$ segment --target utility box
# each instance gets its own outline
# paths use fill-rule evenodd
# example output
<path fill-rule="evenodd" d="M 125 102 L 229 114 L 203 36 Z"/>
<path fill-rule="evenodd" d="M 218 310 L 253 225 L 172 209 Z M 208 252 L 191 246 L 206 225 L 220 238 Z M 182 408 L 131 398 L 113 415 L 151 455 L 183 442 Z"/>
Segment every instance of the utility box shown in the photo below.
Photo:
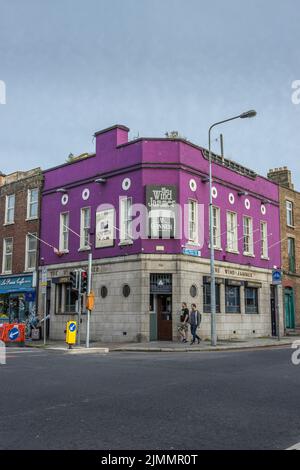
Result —
<path fill-rule="evenodd" d="M 75 344 L 76 344 L 77 328 L 77 322 L 75 321 L 69 321 L 68 323 L 67 321 L 66 336 L 66 343 L 70 345 Z"/>

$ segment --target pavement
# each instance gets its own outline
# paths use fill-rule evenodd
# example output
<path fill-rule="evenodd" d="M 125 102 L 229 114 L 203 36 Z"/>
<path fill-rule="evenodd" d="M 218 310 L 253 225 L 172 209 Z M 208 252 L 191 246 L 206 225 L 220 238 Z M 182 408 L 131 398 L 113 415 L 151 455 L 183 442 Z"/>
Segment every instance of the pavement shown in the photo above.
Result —
<path fill-rule="evenodd" d="M 45 348 L 51 350 L 67 350 L 71 353 L 96 353 L 94 352 L 104 353 L 116 351 L 123 352 L 183 352 L 218 351 L 246 349 L 267 348 L 281 347 L 290 345 L 295 341 L 300 341 L 300 336 L 285 336 L 279 340 L 276 338 L 259 338 L 243 340 L 219 341 L 216 347 L 211 346 L 210 341 L 202 341 L 198 344 L 190 345 L 190 343 L 184 343 L 172 341 L 157 341 L 141 343 L 106 343 L 94 342 L 90 344 L 90 348 L 88 350 L 83 343 L 80 347 L 76 346 L 69 350 L 67 344 L 61 341 L 49 341 L 46 346 L 40 341 L 33 341 L 25 343 L 27 347 Z"/>
<path fill-rule="evenodd" d="M 300 367 L 292 364 L 290 346 L 277 348 L 232 350 L 212 352 L 206 351 L 183 354 L 177 351 L 172 354 L 116 351 L 112 354 L 85 354 L 73 355 L 61 350 L 49 350 L 41 348 L 8 348 L 7 353 L 7 365 L 0 365 L 0 414 L 1 418 L 0 437 L 0 449 L 85 449 L 104 450 L 127 449 L 179 450 L 226 449 L 288 449 L 300 442 L 300 414 L 299 409 Z"/>

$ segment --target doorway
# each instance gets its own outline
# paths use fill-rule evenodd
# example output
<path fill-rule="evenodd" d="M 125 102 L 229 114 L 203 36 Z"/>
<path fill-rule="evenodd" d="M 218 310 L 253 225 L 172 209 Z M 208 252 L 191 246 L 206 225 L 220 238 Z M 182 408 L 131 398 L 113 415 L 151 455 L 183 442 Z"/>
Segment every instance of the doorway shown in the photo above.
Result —
<path fill-rule="evenodd" d="M 285 298 L 285 327 L 288 329 L 294 329 L 295 327 L 295 323 L 294 302 L 294 296 L 293 289 L 288 287 L 289 288 L 285 288 L 284 294 Z"/>
<path fill-rule="evenodd" d="M 169 295 L 157 295 L 157 322 L 158 340 L 165 341 L 172 341 L 172 297 Z"/>
<path fill-rule="evenodd" d="M 150 274 L 150 333 L 149 337 L 150 341 L 172 341 L 172 274 Z"/>

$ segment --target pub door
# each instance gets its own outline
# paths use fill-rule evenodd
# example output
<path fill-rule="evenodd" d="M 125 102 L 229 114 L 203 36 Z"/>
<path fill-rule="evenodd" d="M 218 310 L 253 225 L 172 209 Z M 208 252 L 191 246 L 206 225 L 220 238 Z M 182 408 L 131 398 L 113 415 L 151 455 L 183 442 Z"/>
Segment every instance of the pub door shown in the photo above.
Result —
<path fill-rule="evenodd" d="M 158 340 L 167 341 L 172 341 L 172 296 L 167 294 L 157 294 L 157 322 Z"/>
<path fill-rule="evenodd" d="M 270 286 L 270 300 L 271 316 L 271 320 L 272 336 L 276 336 L 277 334 L 277 330 L 276 311 L 276 297 L 275 286 Z"/>

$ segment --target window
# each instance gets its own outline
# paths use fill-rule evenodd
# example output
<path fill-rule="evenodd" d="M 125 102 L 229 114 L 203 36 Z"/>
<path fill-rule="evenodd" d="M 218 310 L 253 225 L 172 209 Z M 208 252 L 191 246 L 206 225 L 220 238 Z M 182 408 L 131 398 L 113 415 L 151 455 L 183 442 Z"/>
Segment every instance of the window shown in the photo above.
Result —
<path fill-rule="evenodd" d="M 83 249 L 89 249 L 90 247 L 90 230 L 91 212 L 90 208 L 82 208 L 81 211 L 80 233 L 80 248 Z"/>
<path fill-rule="evenodd" d="M 38 217 L 38 201 L 39 189 L 36 188 L 28 190 L 27 201 L 27 219 L 34 219 Z"/>
<path fill-rule="evenodd" d="M 240 313 L 240 286 L 230 285 L 226 285 L 225 288 L 225 303 L 226 313 Z"/>
<path fill-rule="evenodd" d="M 287 200 L 286 203 L 286 217 L 287 225 L 292 226 L 294 226 L 294 221 L 293 206 L 293 202 Z"/>
<path fill-rule="evenodd" d="M 5 224 L 9 224 L 14 223 L 15 204 L 15 194 L 11 194 L 13 195 L 6 196 L 6 200 L 5 219 Z"/>
<path fill-rule="evenodd" d="M 132 241 L 131 232 L 131 216 L 132 198 L 129 198 L 125 197 L 120 200 L 120 243 L 129 243 Z"/>
<path fill-rule="evenodd" d="M 204 281 L 203 286 L 203 310 L 206 314 L 211 312 L 211 286 L 210 282 Z M 215 294 L 216 298 L 216 312 L 220 314 L 220 285 L 216 284 Z"/>
<path fill-rule="evenodd" d="M 26 237 L 26 253 L 25 266 L 25 270 L 33 270 L 36 268 L 37 252 L 37 239 L 34 235 L 36 234 L 28 234 Z"/>
<path fill-rule="evenodd" d="M 295 273 L 296 271 L 295 249 L 295 242 L 294 238 L 288 238 L 288 252 L 289 270 L 290 272 Z"/>
<path fill-rule="evenodd" d="M 214 248 L 219 249 L 221 248 L 221 243 L 220 224 L 220 209 L 217 207 L 213 207 L 213 242 Z"/>
<path fill-rule="evenodd" d="M 68 251 L 69 241 L 69 228 L 68 230 L 69 224 L 69 213 L 67 212 L 65 213 L 61 213 L 60 216 L 60 234 L 59 247 L 59 251 L 63 252 Z"/>
<path fill-rule="evenodd" d="M 12 271 L 12 266 L 13 246 L 13 238 L 5 238 L 3 241 L 3 253 L 2 272 L 5 273 L 11 273 Z"/>
<path fill-rule="evenodd" d="M 260 225 L 261 243 L 261 257 L 264 258 L 268 258 L 268 240 L 267 227 L 267 223 L 265 222 L 261 222 Z"/>
<path fill-rule="evenodd" d="M 258 288 L 249 287 L 245 287 L 245 313 L 248 314 L 258 314 Z"/>
<path fill-rule="evenodd" d="M 227 211 L 227 250 L 230 251 L 237 252 L 238 250 L 238 234 L 237 227 L 238 229 L 237 220 L 237 213 Z"/>
<path fill-rule="evenodd" d="M 78 298 L 78 294 L 72 288 L 71 283 L 63 283 L 59 284 L 56 284 L 56 314 L 72 314 L 76 312 L 76 303 Z M 84 305 L 82 302 L 82 308 Z"/>
<path fill-rule="evenodd" d="M 253 255 L 253 235 L 252 218 L 248 217 L 243 217 L 243 250 L 245 255 Z"/>
<path fill-rule="evenodd" d="M 198 241 L 198 224 L 197 205 L 197 201 L 189 199 L 188 204 L 188 237 L 190 242 L 197 243 Z"/>

